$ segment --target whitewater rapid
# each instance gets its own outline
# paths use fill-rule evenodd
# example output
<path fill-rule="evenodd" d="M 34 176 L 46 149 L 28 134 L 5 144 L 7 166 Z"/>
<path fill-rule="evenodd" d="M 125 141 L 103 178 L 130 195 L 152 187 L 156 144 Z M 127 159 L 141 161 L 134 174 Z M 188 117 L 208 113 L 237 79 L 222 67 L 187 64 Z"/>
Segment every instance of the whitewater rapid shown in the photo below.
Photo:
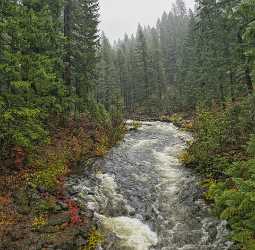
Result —
<path fill-rule="evenodd" d="M 69 184 L 77 192 L 76 199 L 82 204 L 88 206 L 106 236 L 106 240 L 101 249 L 122 250 L 224 250 L 230 249 L 232 243 L 227 240 L 228 232 L 226 228 L 226 222 L 218 220 L 210 215 L 202 197 L 202 193 L 198 185 L 199 180 L 193 172 L 182 167 L 178 159 L 179 154 L 186 148 L 187 144 L 192 138 L 190 134 L 179 130 L 173 124 L 158 122 L 143 122 L 141 127 L 136 131 L 130 131 L 120 145 L 114 147 L 108 155 L 102 160 L 97 161 L 98 170 L 94 177 L 88 176 L 80 177 Z"/>

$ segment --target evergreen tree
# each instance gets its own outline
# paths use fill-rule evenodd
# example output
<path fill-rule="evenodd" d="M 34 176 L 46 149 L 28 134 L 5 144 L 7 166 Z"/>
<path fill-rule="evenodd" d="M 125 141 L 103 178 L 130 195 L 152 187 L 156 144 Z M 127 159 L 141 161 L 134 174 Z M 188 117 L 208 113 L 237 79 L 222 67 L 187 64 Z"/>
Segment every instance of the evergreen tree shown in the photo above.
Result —
<path fill-rule="evenodd" d="M 99 54 L 100 59 L 100 63 L 98 65 L 99 75 L 97 87 L 97 96 L 98 102 L 103 103 L 106 108 L 109 111 L 113 111 L 114 107 L 119 105 L 120 103 L 120 85 L 118 85 L 118 82 L 116 68 L 114 62 L 114 52 L 111 46 L 109 40 L 105 37 L 104 33 L 102 36 L 101 43 L 100 56 Z"/>
<path fill-rule="evenodd" d="M 76 103 L 76 107 L 79 110 L 85 110 L 85 107 L 88 102 L 93 96 L 93 89 L 95 88 L 96 74 L 95 68 L 96 68 L 97 59 L 96 55 L 99 43 L 98 28 L 98 15 L 99 5 L 98 0 L 67 0 L 65 4 L 64 18 L 65 22 L 64 26 L 66 42 L 65 49 L 65 71 L 64 75 L 65 81 L 71 92 L 71 94 L 77 95 L 81 100 Z"/>
<path fill-rule="evenodd" d="M 94 0 L 58 0 L 54 1 L 46 0 L 33 0 L 11 1 L 1 0 L 0 17 L 0 142 L 3 146 L 0 153 L 0 159 L 9 157 L 11 150 L 14 146 L 19 146 L 29 151 L 35 146 L 46 142 L 50 120 L 54 117 L 63 118 L 72 115 L 74 111 L 79 112 L 88 110 L 93 102 L 94 88 L 96 76 L 96 54 L 98 47 L 98 1 Z"/>

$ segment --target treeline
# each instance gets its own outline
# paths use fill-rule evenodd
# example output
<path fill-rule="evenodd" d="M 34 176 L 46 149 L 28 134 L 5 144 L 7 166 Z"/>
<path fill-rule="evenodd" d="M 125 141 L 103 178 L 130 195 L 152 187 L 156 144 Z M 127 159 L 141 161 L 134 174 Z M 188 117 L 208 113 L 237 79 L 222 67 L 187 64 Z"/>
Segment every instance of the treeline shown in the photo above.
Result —
<path fill-rule="evenodd" d="M 149 114 L 171 110 L 171 102 L 173 102 L 173 93 L 177 79 L 177 69 L 180 57 L 183 55 L 183 45 L 188 26 L 189 18 L 183 1 L 177 1 L 170 13 L 164 13 L 161 19 L 158 20 L 156 27 L 143 27 L 139 24 L 136 34 L 131 36 L 125 35 L 125 39 L 117 41 L 112 47 L 104 34 L 102 39 L 100 70 L 101 76 L 97 85 L 98 89 L 97 93 L 98 99 L 109 106 L 119 101 L 123 102 L 125 113 L 145 113 Z M 118 97 L 116 101 L 116 92 Z"/>
<path fill-rule="evenodd" d="M 197 5 L 196 10 L 190 17 L 188 32 L 184 44 L 184 56 L 181 60 L 181 68 L 178 79 L 178 95 L 181 100 L 181 106 L 186 109 L 189 105 L 193 108 L 199 103 L 209 107 L 216 105 L 224 105 L 225 102 L 234 101 L 240 97 L 252 94 L 253 90 L 254 58 L 254 27 L 254 1 L 247 0 L 243 1 L 223 1 L 202 1 Z"/>
<path fill-rule="evenodd" d="M 240 96 L 244 96 L 253 91 L 254 41 L 254 1 L 201 1 L 196 4 L 195 11 L 187 11 L 183 0 L 177 0 L 172 9 L 169 13 L 164 13 L 157 23 L 155 27 L 143 27 L 139 25 L 136 34 L 118 41 L 112 47 L 104 35 L 102 39 L 100 71 L 101 75 L 98 85 L 97 98 L 108 106 L 123 101 L 126 113 L 169 113 L 179 111 L 193 110 L 199 104 L 209 107 L 216 105 L 224 105 L 225 102 L 234 101 Z"/>

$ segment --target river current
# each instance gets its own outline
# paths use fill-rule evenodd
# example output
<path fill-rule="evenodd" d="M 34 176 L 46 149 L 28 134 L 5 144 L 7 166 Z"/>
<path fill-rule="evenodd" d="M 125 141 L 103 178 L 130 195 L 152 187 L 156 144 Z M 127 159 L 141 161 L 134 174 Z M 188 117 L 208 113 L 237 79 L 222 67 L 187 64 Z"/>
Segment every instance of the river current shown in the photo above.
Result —
<path fill-rule="evenodd" d="M 217 219 L 210 215 L 209 210 L 202 198 L 202 193 L 199 187 L 199 178 L 191 171 L 182 167 L 177 157 L 192 138 L 190 134 L 181 131 L 171 124 L 159 122 L 143 122 L 141 127 L 136 131 L 130 131 L 120 145 L 115 146 L 105 158 L 96 163 L 101 169 L 92 177 L 78 177 L 70 182 L 73 190 L 77 193 L 76 198 L 80 204 L 85 204 L 93 213 L 102 230 L 107 234 L 115 235 L 108 238 L 107 242 L 100 248 L 114 250 L 147 250 L 151 249 L 158 250 L 229 250 L 232 244 L 227 239 L 228 232 L 226 228 L 226 222 Z"/>

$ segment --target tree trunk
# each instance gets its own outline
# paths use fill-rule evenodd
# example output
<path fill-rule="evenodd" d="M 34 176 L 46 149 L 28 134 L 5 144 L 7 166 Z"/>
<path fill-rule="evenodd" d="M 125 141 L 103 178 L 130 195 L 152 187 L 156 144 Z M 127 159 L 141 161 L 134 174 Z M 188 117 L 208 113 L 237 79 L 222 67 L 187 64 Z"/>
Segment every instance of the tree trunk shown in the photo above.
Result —
<path fill-rule="evenodd" d="M 245 72 L 245 80 L 249 94 L 252 94 L 254 89 L 253 86 L 252 80 L 250 74 L 250 69 L 248 65 L 246 65 Z"/>
<path fill-rule="evenodd" d="M 65 47 L 64 66 L 64 81 L 67 86 L 71 86 L 71 0 L 66 0 L 64 11 L 64 35 L 66 39 Z"/>
<path fill-rule="evenodd" d="M 252 94 L 254 89 L 253 90 L 253 85 L 252 80 L 250 74 L 250 68 L 248 64 L 247 60 L 243 47 L 243 40 L 242 35 L 240 30 L 238 33 L 238 39 L 241 49 L 241 59 L 243 62 L 245 66 L 244 69 L 245 73 L 244 71 L 245 76 L 244 80 L 247 87 L 248 93 L 251 94 Z"/>

